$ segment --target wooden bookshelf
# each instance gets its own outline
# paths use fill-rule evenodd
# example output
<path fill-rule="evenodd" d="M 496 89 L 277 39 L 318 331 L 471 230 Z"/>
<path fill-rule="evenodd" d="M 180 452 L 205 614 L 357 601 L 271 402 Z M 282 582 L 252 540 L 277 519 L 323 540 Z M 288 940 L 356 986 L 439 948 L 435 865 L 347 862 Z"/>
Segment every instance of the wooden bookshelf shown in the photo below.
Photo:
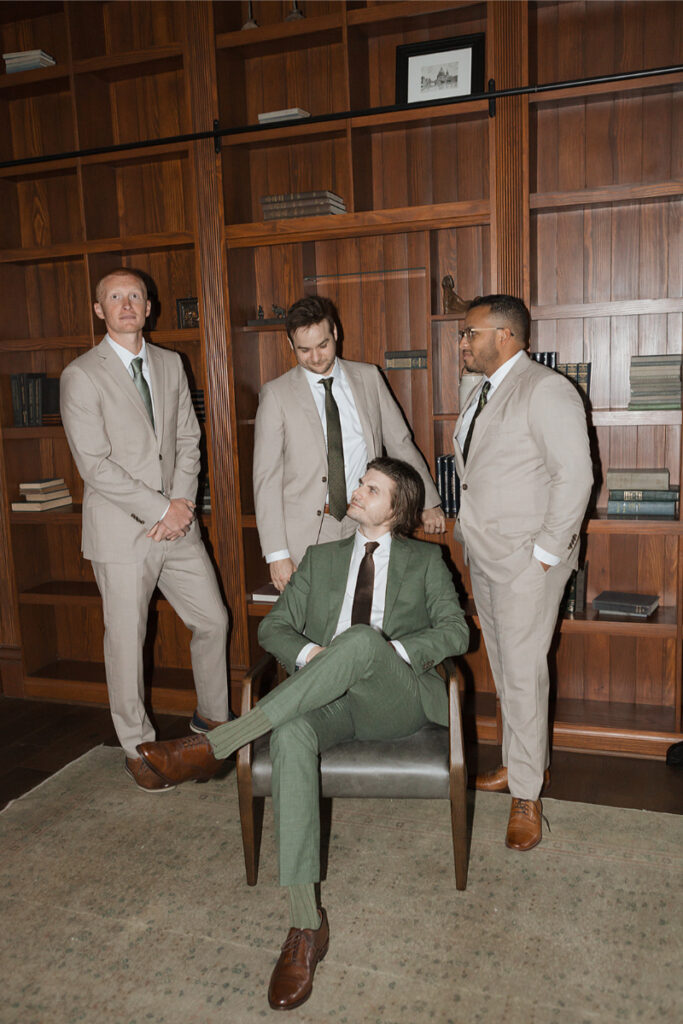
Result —
<path fill-rule="evenodd" d="M 286 22 L 289 0 L 253 2 L 258 28 L 243 32 L 247 3 L 52 1 L 5 6 L 0 22 L 3 51 L 42 47 L 58 61 L 54 67 L 0 77 L 0 162 L 21 161 L 0 169 L 0 289 L 12 297 L 0 327 L 0 675 L 4 693 L 105 703 L 101 609 L 90 567 L 80 558 L 80 483 L 61 427 L 14 427 L 10 382 L 12 373 L 41 372 L 54 376 L 101 335 L 90 304 L 97 277 L 119 263 L 146 271 L 157 284 L 159 302 L 151 341 L 179 351 L 193 386 L 205 392 L 203 443 L 214 512 L 201 522 L 232 616 L 230 655 L 235 709 L 242 674 L 258 654 L 256 627 L 270 606 L 246 598 L 268 575 L 258 545 L 251 480 L 254 421 L 260 386 L 293 365 L 287 338 L 280 325 L 247 326 L 257 314 L 315 291 L 331 296 L 342 314 L 344 356 L 383 365 L 385 349 L 426 348 L 428 368 L 385 373 L 432 470 L 438 454 L 450 452 L 458 411 L 459 319 L 441 313 L 441 278 L 451 272 L 462 296 L 507 290 L 523 294 L 533 313 L 532 349 L 556 351 L 560 362 L 591 361 L 590 425 L 597 484 L 582 543 L 589 568 L 586 613 L 560 622 L 552 655 L 555 745 L 657 757 L 682 733 L 683 537 L 680 521 L 619 519 L 604 515 L 606 467 L 665 465 L 680 484 L 681 411 L 628 411 L 630 355 L 681 351 L 683 318 L 680 282 L 681 73 L 647 77 L 640 71 L 679 63 L 680 14 L 675 4 L 638 1 L 626 4 L 299 0 L 305 18 Z M 396 46 L 482 32 L 486 35 L 486 75 L 498 88 L 537 87 L 535 94 L 497 99 L 493 118 L 486 99 L 394 110 Z M 152 705 L 165 710 L 191 710 L 194 705 L 186 631 L 162 597 L 153 604 L 146 652 Z M 321 188 L 344 196 L 346 214 L 264 222 L 259 199 L 265 194 Z M 469 701 L 482 739 L 496 739 L 495 697 L 486 655 L 472 614 L 473 640 L 465 661 Z M 589 611 L 595 593 L 610 588 L 660 593 L 660 609 L 646 622 L 609 621 Z M 74 497 L 74 506 L 47 513 L 10 513 L 22 479 L 63 475 Z M 301 106 L 317 120 L 262 129 L 259 112 Z M 178 330 L 174 300 L 192 295 L 200 300 L 200 328 Z M 470 577 L 451 534 L 442 543 L 467 601 Z M 543 89 L 553 82 L 633 72 L 633 80 Z M 224 132 L 217 153 L 212 139 L 175 138 L 212 130 L 215 121 Z"/>

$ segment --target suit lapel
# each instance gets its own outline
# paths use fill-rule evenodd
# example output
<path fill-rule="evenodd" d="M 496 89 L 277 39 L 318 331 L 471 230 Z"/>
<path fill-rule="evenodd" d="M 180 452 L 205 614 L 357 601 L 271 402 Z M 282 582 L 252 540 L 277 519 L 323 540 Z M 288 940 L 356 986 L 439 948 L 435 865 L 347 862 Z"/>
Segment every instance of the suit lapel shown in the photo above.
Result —
<path fill-rule="evenodd" d="M 371 405 L 366 395 L 362 375 L 354 364 L 338 359 L 338 363 L 341 367 L 349 383 L 362 429 L 369 457 L 371 452 L 377 450 L 374 441 L 373 429 L 368 414 L 368 410 Z"/>
<path fill-rule="evenodd" d="M 97 345 L 97 352 L 101 359 L 104 370 L 108 373 L 120 390 L 123 396 L 143 419 L 148 429 L 154 433 L 146 408 L 130 374 L 119 357 L 105 338 Z"/>
<path fill-rule="evenodd" d="M 391 544 L 383 622 L 383 630 L 388 637 L 392 634 L 389 625 L 395 603 L 404 581 L 404 577 L 410 560 L 411 547 L 399 537 L 394 537 Z"/>
<path fill-rule="evenodd" d="M 165 379 L 164 362 L 158 350 L 147 342 L 146 346 L 152 384 L 152 388 L 155 424 L 155 432 L 159 446 L 161 446 L 163 434 L 165 402 Z"/>
<path fill-rule="evenodd" d="M 291 386 L 295 403 L 301 410 L 309 424 L 310 438 L 317 446 L 321 456 L 326 462 L 327 454 L 323 429 L 320 417 L 304 370 L 298 364 L 292 374 Z"/>
<path fill-rule="evenodd" d="M 478 418 L 476 428 L 473 433 L 468 456 L 468 466 L 472 462 L 477 450 L 483 444 L 487 434 L 495 425 L 501 414 L 504 407 L 510 396 L 516 389 L 522 375 L 529 366 L 529 358 L 523 354 L 511 368 L 500 384 L 493 393 L 486 406 Z"/>
<path fill-rule="evenodd" d="M 329 572 L 327 579 L 323 581 L 329 596 L 327 602 L 328 616 L 324 631 L 325 635 L 325 645 L 329 644 L 338 622 L 345 593 L 352 553 L 355 540 L 355 534 L 339 542 L 329 546 L 330 558 Z"/>

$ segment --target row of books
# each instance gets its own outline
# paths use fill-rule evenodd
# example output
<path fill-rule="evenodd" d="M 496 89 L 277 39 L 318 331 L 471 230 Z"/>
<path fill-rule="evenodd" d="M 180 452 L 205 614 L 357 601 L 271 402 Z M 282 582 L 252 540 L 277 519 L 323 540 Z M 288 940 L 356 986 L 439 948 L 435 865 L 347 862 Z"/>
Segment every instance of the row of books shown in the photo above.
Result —
<path fill-rule="evenodd" d="M 676 517 L 680 491 L 679 487 L 670 485 L 669 470 L 665 468 L 621 469 L 609 468 L 606 475 L 608 494 L 607 513 L 613 516 L 635 516 L 642 517 L 653 516 L 671 518 Z"/>
<path fill-rule="evenodd" d="M 11 375 L 11 388 L 14 426 L 32 426 L 53 425 L 61 423 L 59 407 L 59 377 L 50 377 L 44 373 L 19 373 Z"/>
<path fill-rule="evenodd" d="M 412 350 L 397 350 L 385 351 L 384 356 L 385 363 L 384 368 L 388 370 L 405 369 L 426 369 L 428 364 L 427 359 L 427 349 L 414 349 Z"/>
<path fill-rule="evenodd" d="M 630 367 L 630 393 L 629 410 L 667 409 L 681 410 L 681 374 L 683 362 L 681 354 L 654 355 L 632 356 Z"/>
<path fill-rule="evenodd" d="M 206 417 L 205 412 L 205 404 L 204 391 L 201 389 L 193 389 L 191 392 L 191 399 L 198 422 L 202 423 L 205 422 Z"/>
<path fill-rule="evenodd" d="M 53 478 L 23 482 L 19 484 L 20 500 L 11 504 L 12 511 L 23 512 L 39 512 L 71 505 L 73 500 L 64 478 L 55 477 Z"/>
<path fill-rule="evenodd" d="M 342 197 L 328 190 L 307 191 L 268 195 L 260 198 L 264 221 L 311 216 L 342 214 L 346 212 L 345 202 Z"/>
<path fill-rule="evenodd" d="M 456 517 L 459 509 L 459 479 L 455 470 L 454 455 L 441 455 L 436 458 L 436 485 L 445 515 L 450 518 Z"/>
<path fill-rule="evenodd" d="M 583 390 L 587 397 L 590 397 L 591 362 L 558 362 L 556 351 L 529 352 L 530 358 L 553 369 L 567 377 L 575 384 Z"/>
<path fill-rule="evenodd" d="M 6 71 L 8 74 L 55 65 L 55 60 L 47 53 L 41 49 L 32 49 L 24 51 L 18 51 L 3 53 L 2 56 L 5 62 Z"/>

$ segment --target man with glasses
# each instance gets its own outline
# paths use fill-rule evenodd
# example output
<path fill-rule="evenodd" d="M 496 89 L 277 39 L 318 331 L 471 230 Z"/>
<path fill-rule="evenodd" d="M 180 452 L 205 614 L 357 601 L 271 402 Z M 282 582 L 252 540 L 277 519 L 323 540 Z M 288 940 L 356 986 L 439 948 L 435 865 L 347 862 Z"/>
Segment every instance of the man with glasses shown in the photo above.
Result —
<path fill-rule="evenodd" d="M 549 781 L 548 702 L 549 680 L 547 658 L 565 585 L 579 558 L 579 533 L 593 481 L 585 412 L 579 392 L 565 377 L 527 357 L 531 315 L 521 299 L 503 294 L 477 297 L 469 307 L 460 336 L 460 350 L 465 369 L 485 375 L 481 385 L 469 397 L 454 428 L 455 465 L 461 482 L 461 503 L 455 531 L 469 565 L 474 599 L 502 712 L 502 765 L 476 778 L 477 789 L 510 792 L 513 797 L 506 838 L 507 847 L 525 852 L 542 840 L 540 791 Z"/>

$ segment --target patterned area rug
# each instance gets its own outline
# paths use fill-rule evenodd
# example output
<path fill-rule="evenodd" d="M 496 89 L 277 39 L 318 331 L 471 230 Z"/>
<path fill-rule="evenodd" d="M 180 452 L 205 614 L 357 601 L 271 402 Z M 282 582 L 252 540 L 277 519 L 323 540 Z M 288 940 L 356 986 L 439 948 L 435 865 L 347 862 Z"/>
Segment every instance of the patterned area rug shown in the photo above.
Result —
<path fill-rule="evenodd" d="M 503 846 L 510 797 L 477 793 L 467 891 L 455 890 L 448 805 L 440 801 L 336 801 L 333 807 L 328 872 L 322 896 L 330 918 L 330 951 L 318 969 L 312 998 L 287 1018 L 293 1022 L 348 1024 L 552 1024 L 680 1021 L 683 996 L 683 817 L 548 800 L 543 803 L 552 828 L 535 851 L 518 855 Z M 265 999 L 269 977 L 287 929 L 286 901 L 277 887 L 270 801 L 266 805 L 259 885 L 250 889 L 245 883 L 234 773 L 204 785 L 187 785 L 161 797 L 139 793 L 124 773 L 122 752 L 100 746 L 7 808 L 0 816 L 0 946 L 3 978 L 1 1024 L 248 1024 L 275 1017 Z"/>

